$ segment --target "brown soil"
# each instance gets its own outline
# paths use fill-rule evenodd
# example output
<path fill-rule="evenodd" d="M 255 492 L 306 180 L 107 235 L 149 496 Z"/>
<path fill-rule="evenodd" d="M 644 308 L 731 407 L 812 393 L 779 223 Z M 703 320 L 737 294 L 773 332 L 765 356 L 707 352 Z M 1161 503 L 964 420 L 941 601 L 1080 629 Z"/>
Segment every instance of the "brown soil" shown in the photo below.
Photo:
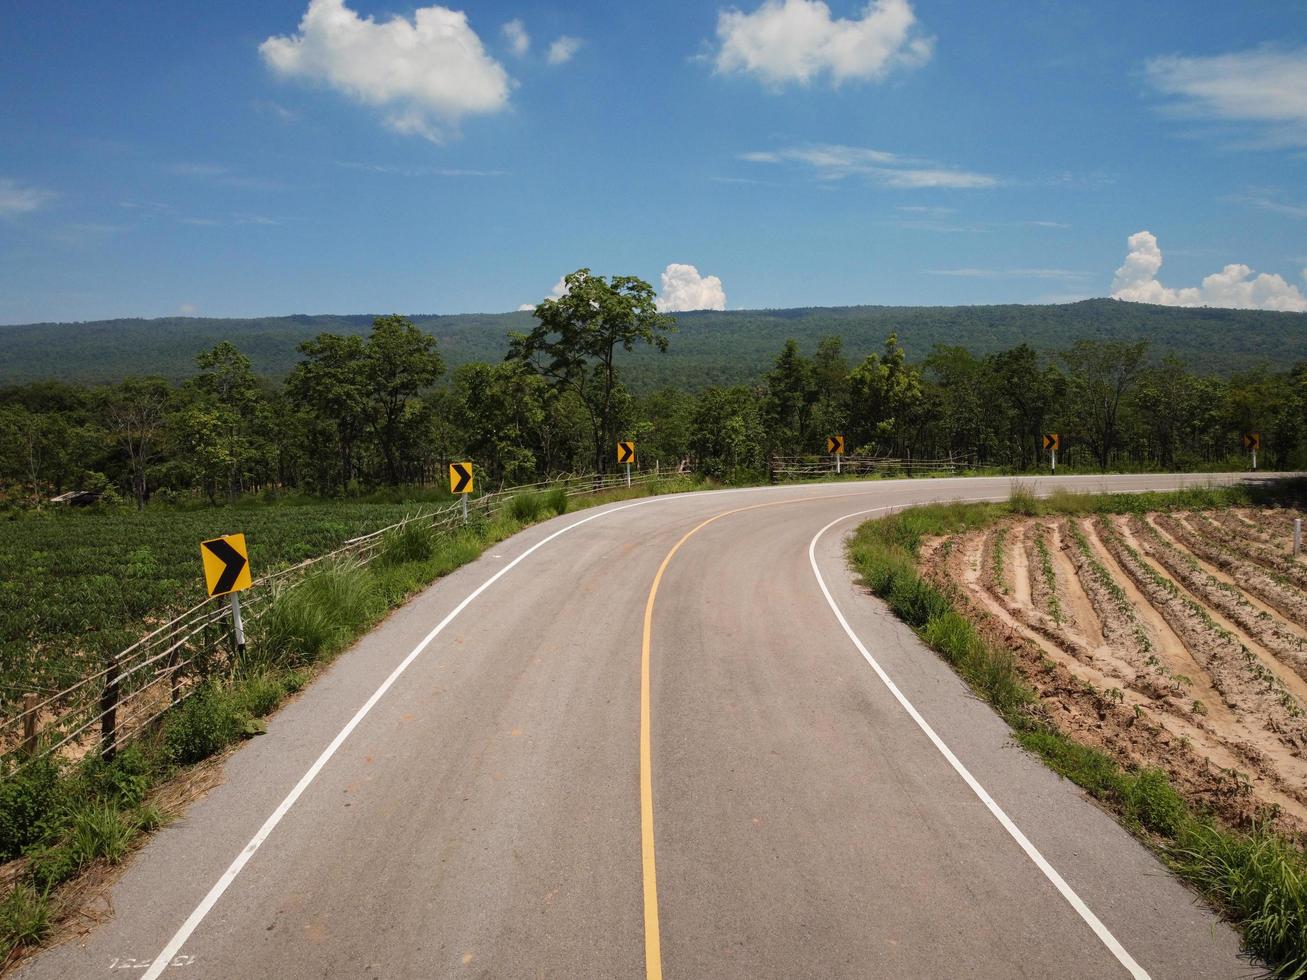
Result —
<path fill-rule="evenodd" d="M 926 575 L 952 591 L 990 639 L 1011 649 L 1026 680 L 1040 696 L 1039 710 L 1062 730 L 1132 766 L 1161 767 L 1191 801 L 1241 825 L 1269 813 L 1291 832 L 1307 832 L 1307 596 L 1284 567 L 1291 559 L 1273 543 L 1293 515 L 1289 512 L 1245 510 L 1215 514 L 1150 515 L 1146 518 L 1011 519 L 992 529 L 929 542 L 921 551 Z M 1230 540 L 1246 533 L 1248 545 L 1237 548 Z"/>

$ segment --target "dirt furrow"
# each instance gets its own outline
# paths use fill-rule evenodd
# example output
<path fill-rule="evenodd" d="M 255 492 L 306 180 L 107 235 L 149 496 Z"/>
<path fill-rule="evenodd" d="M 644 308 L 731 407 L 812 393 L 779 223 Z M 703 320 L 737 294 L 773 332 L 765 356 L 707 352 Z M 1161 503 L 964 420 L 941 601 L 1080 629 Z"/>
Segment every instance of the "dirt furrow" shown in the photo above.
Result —
<path fill-rule="evenodd" d="M 1254 642 L 1291 668 L 1301 678 L 1307 678 L 1307 640 L 1273 615 L 1255 606 L 1234 586 L 1221 581 L 1203 570 L 1194 558 L 1163 538 L 1154 525 L 1137 516 L 1125 523 L 1125 532 L 1145 555 L 1157 562 L 1160 567 L 1195 598 L 1217 612 Z"/>
<path fill-rule="evenodd" d="M 1227 706 L 1237 715 L 1250 720 L 1255 719 L 1296 756 L 1307 743 L 1307 723 L 1301 702 L 1288 690 L 1282 680 L 1231 633 L 1215 622 L 1202 606 L 1182 594 L 1176 584 L 1152 568 L 1138 551 L 1131 547 L 1108 521 L 1100 519 L 1092 524 L 1099 539 L 1152 605 L 1167 621 L 1205 671 Z"/>
<path fill-rule="evenodd" d="M 1307 564 L 1296 561 L 1290 556 L 1258 542 L 1249 534 L 1232 529 L 1217 516 L 1207 512 L 1191 512 L 1183 518 L 1196 532 L 1215 539 L 1225 549 L 1246 560 L 1267 569 L 1274 576 L 1293 585 L 1299 590 L 1307 590 Z"/>
<path fill-rule="evenodd" d="M 1298 626 L 1307 628 L 1307 597 L 1289 583 L 1273 576 L 1269 570 L 1247 561 L 1211 539 L 1200 534 L 1187 522 L 1174 515 L 1160 514 L 1154 517 L 1153 522 L 1170 537 L 1189 551 L 1227 575 L 1245 592 L 1255 597 Z"/>

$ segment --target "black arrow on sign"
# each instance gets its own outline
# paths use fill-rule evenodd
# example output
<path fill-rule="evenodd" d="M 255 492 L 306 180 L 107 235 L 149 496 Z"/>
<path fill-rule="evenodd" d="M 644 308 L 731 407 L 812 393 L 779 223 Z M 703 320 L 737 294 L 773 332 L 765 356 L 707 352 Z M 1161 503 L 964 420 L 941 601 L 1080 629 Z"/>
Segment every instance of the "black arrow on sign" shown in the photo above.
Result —
<path fill-rule="evenodd" d="M 457 478 L 453 492 L 462 494 L 472 478 L 472 471 L 461 463 L 454 463 L 452 467 Z"/>
<path fill-rule="evenodd" d="M 629 463 L 633 461 L 634 457 L 634 448 L 632 443 L 628 442 L 619 442 L 619 463 Z"/>
<path fill-rule="evenodd" d="M 204 546 L 216 557 L 224 563 L 225 567 L 211 594 L 216 595 L 230 593 L 248 560 L 242 555 L 224 539 L 219 539 L 212 541 L 204 542 Z"/>

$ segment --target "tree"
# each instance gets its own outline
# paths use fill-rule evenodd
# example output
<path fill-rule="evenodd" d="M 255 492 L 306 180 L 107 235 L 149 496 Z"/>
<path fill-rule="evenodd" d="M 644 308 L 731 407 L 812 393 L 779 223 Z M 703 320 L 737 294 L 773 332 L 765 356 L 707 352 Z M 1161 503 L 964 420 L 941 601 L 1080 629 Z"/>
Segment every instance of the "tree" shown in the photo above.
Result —
<path fill-rule="evenodd" d="M 1069 410 L 1075 419 L 1075 428 L 1094 455 L 1101 469 L 1106 471 L 1117 445 L 1119 434 L 1119 413 L 1123 400 L 1135 384 L 1143 367 L 1148 345 L 1146 341 L 1135 343 L 1081 340 L 1061 356 L 1068 367 Z"/>
<path fill-rule="evenodd" d="M 1041 367 L 1039 354 L 1029 345 L 1023 344 L 992 356 L 989 361 L 995 384 L 995 392 L 1004 415 L 1008 432 L 1008 453 L 1015 453 L 1021 470 L 1029 469 L 1040 450 L 1042 435 L 1048 430 L 1050 417 L 1065 388 L 1065 381 L 1054 366 Z"/>
<path fill-rule="evenodd" d="M 791 455 L 812 448 L 810 419 L 818 394 L 811 364 L 801 355 L 796 340 L 789 339 L 776 359 L 773 370 L 767 375 L 767 392 L 763 412 L 772 451 Z"/>
<path fill-rule="evenodd" d="M 565 277 L 565 295 L 541 302 L 533 312 L 539 324 L 528 334 L 511 334 L 508 359 L 517 360 L 548 379 L 559 391 L 571 391 L 585 407 L 590 423 L 596 472 L 606 472 L 617 436 L 615 421 L 619 383 L 615 360 L 617 350 L 632 351 L 636 344 L 649 344 L 664 353 L 668 347 L 667 333 L 674 329 L 674 318 L 657 312 L 653 287 L 636 277 L 616 276 L 606 279 L 583 268 Z"/>
<path fill-rule="evenodd" d="M 164 379 L 157 377 L 127 379 L 103 391 L 100 399 L 102 412 L 110 430 L 127 455 L 132 493 L 139 509 L 144 508 L 148 498 L 147 469 L 159 452 L 159 444 L 169 410 L 175 399 L 173 390 Z"/>
<path fill-rule="evenodd" d="M 900 449 L 923 403 L 923 393 L 919 371 L 907 364 L 895 333 L 886 338 L 884 356 L 870 355 L 849 375 L 850 401 L 850 434 L 854 447 L 858 448 L 883 442 Z"/>
<path fill-rule="evenodd" d="M 444 371 L 443 361 L 436 349 L 436 340 L 402 316 L 377 317 L 364 351 L 361 366 L 368 392 L 371 427 L 385 461 L 388 483 L 398 487 L 403 476 L 400 464 L 400 449 L 405 437 L 406 416 L 412 399 L 420 392 L 430 387 Z"/>
<path fill-rule="evenodd" d="M 301 343 L 297 348 L 304 358 L 292 371 L 286 382 L 286 390 L 293 403 L 307 412 L 314 428 L 329 427 L 333 434 L 335 465 L 335 481 L 343 492 L 355 477 L 355 458 L 357 443 L 366 434 L 369 391 L 363 368 L 366 351 L 364 339 L 355 335 L 342 336 L 323 333 L 314 340 Z"/>

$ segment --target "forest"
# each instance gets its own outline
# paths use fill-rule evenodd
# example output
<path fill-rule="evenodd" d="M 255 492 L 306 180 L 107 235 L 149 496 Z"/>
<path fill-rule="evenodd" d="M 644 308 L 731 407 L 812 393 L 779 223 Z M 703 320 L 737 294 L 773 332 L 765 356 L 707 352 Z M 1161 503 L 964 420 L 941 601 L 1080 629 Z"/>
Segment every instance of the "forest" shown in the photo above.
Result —
<path fill-rule="evenodd" d="M 1226 375 L 1200 372 L 1175 354 L 1159 354 L 1145 341 L 1081 339 L 1050 353 L 1025 343 L 987 352 L 941 343 L 912 359 L 894 331 L 870 348 L 832 333 L 806 348 L 793 338 L 778 345 L 763 376 L 745 384 L 650 387 L 639 374 L 651 358 L 667 357 L 678 341 L 675 318 L 658 312 L 650 285 L 632 277 L 604 278 L 582 269 L 568 277 L 569 294 L 540 303 L 522 331 L 505 338 L 503 357 L 449 366 L 438 339 L 403 316 L 376 317 L 367 333 L 325 332 L 297 344 L 297 361 L 282 378 L 257 371 L 250 355 L 228 339 L 196 355 L 190 376 L 180 380 L 144 373 L 101 385 L 51 379 L 0 387 L 0 504 L 13 511 L 38 507 L 67 490 L 90 491 L 105 508 L 182 501 L 219 504 L 254 495 L 349 497 L 388 487 L 439 487 L 451 460 L 473 460 L 483 488 L 526 483 L 561 473 L 612 470 L 615 440 L 635 439 L 641 466 L 690 464 L 704 476 L 731 481 L 765 480 L 773 457 L 823 453 L 828 435 L 845 434 L 850 453 L 922 459 L 952 457 L 974 470 L 1023 473 L 1047 467 L 1040 436 L 1061 433 L 1061 464 L 1077 471 L 1234 469 L 1248 466 L 1241 435 L 1260 433 L 1262 468 L 1307 468 L 1307 360 L 1280 370 L 1257 368 Z"/>
<path fill-rule="evenodd" d="M 1094 299 L 1069 304 L 938 307 L 861 306 L 765 310 L 702 311 L 677 314 L 676 342 L 665 355 L 653 348 L 637 348 L 624 358 L 629 390 L 642 395 L 670 385 L 697 393 L 713 385 L 753 384 L 765 374 L 777 351 L 789 337 L 811 350 L 822 336 L 840 336 L 850 350 L 875 350 L 890 333 L 896 333 L 910 361 L 921 361 L 937 344 L 962 345 L 981 356 L 1027 344 L 1043 355 L 1056 354 L 1073 340 L 1148 341 L 1155 356 L 1176 353 L 1196 372 L 1227 375 L 1264 366 L 1288 366 L 1307 359 L 1307 314 L 1269 311 L 1172 307 Z M 298 345 L 323 333 L 368 336 L 374 315 L 298 315 L 244 319 L 176 317 L 0 326 L 0 385 L 57 379 L 103 384 L 142 374 L 157 374 L 171 381 L 184 381 L 194 372 L 196 355 L 227 339 L 249 357 L 256 374 L 280 381 L 299 361 Z M 509 332 L 532 329 L 531 312 L 407 316 L 418 328 L 436 338 L 442 357 L 450 370 L 467 363 L 500 361 L 507 353 Z"/>

